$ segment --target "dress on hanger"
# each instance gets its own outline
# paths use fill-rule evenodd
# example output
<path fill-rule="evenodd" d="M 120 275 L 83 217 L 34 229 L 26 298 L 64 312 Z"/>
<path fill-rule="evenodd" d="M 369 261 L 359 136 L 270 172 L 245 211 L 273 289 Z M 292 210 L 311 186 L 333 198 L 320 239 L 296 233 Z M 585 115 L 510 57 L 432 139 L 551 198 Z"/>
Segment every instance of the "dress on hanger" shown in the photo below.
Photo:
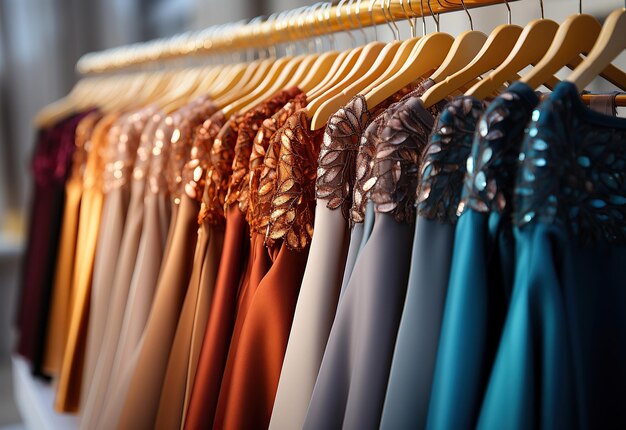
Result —
<path fill-rule="evenodd" d="M 185 197 L 194 201 L 199 208 L 196 221 L 199 225 L 193 259 L 193 266 L 186 295 L 171 350 L 159 404 L 159 408 L 156 420 L 156 428 L 182 428 L 195 377 L 197 365 L 207 322 L 224 239 L 223 226 L 212 223 L 207 210 L 208 201 L 203 200 L 206 172 L 210 163 L 210 151 L 216 136 L 226 120 L 222 112 L 218 110 L 196 130 L 190 154 L 190 158 L 185 165 L 182 175 Z"/>
<path fill-rule="evenodd" d="M 53 295 L 54 274 L 61 232 L 64 207 L 66 182 L 71 172 L 72 157 L 76 147 L 76 127 L 88 112 L 83 112 L 69 117 L 46 129 L 40 130 L 31 167 L 34 177 L 34 190 L 29 231 L 29 239 L 24 260 L 24 271 L 22 275 L 22 289 L 18 320 L 19 338 L 16 351 L 31 362 L 32 370 L 35 375 L 43 375 L 43 369 L 50 302 Z"/>
<path fill-rule="evenodd" d="M 428 110 L 424 108 L 419 97 L 433 82 L 429 80 L 423 82 L 395 107 L 383 113 L 385 125 L 373 135 L 366 132 L 359 154 L 358 168 L 364 167 L 361 175 L 357 171 L 357 180 L 365 179 L 361 189 L 357 189 L 361 197 L 368 196 L 375 204 L 376 218 L 371 236 L 358 257 L 348 285 L 339 303 L 304 424 L 304 429 L 359 429 L 378 428 L 397 330 L 401 314 L 410 266 L 410 254 L 415 218 L 415 191 L 417 186 L 420 158 L 438 111 L 443 107 L 441 103 Z"/>
<path fill-rule="evenodd" d="M 83 189 L 83 178 L 89 149 L 91 145 L 90 139 L 94 126 L 102 116 L 99 112 L 93 111 L 81 119 L 77 126 L 75 142 L 76 148 L 72 158 L 72 171 L 64 189 L 66 194 L 61 233 L 55 270 L 53 288 L 48 323 L 43 370 L 46 374 L 56 375 L 60 372 L 69 326 L 71 304 L 70 300 L 73 296 L 71 283 L 74 263 L 80 207 Z"/>
<path fill-rule="evenodd" d="M 626 424 L 626 323 L 624 317 L 626 266 L 626 169 L 626 120 L 600 114 L 585 107 L 574 84 L 562 81 L 533 114 L 520 156 L 521 163 L 515 190 L 515 218 L 517 250 L 515 284 L 501 339 L 478 422 L 478 429 L 502 427 L 517 429 L 533 427 L 550 428 L 624 428 Z"/>
<path fill-rule="evenodd" d="M 427 421 L 427 429 L 467 429 L 475 427 L 489 374 L 491 370 L 509 300 L 515 268 L 515 247 L 511 224 L 512 196 L 521 143 L 525 128 L 538 101 L 538 96 L 526 85 L 518 82 L 494 99 L 486 109 L 477 126 L 471 154 L 467 161 L 467 170 L 462 197 L 458 210 L 460 216 L 457 224 L 450 277 L 443 316 Z"/>
<path fill-rule="evenodd" d="M 433 132 L 422 156 L 417 197 L 417 218 L 411 258 L 411 266 L 406 296 L 390 371 L 380 429 L 425 428 L 442 316 L 448 284 L 457 217 L 456 211 L 460 200 L 466 168 L 466 160 L 470 153 L 476 125 L 484 109 L 483 103 L 471 97 L 459 96 L 449 103 L 437 118 Z"/>
<path fill-rule="evenodd" d="M 182 170 L 190 152 L 193 142 L 193 134 L 198 126 L 217 109 L 208 96 L 201 96 L 186 105 L 184 109 L 177 112 L 176 126 L 171 135 L 168 146 L 167 164 L 164 175 L 171 205 L 180 201 L 173 233 L 169 234 L 170 240 L 166 245 L 152 304 L 136 354 L 136 361 L 118 427 L 123 428 L 153 428 L 167 365 L 168 359 L 189 280 L 197 230 L 196 224 L 198 208 L 196 201 L 183 196 Z"/>
<path fill-rule="evenodd" d="M 92 386 L 97 391 L 102 385 L 102 378 L 108 379 L 111 359 L 102 348 L 107 325 L 112 323 L 110 316 L 112 298 L 117 287 L 113 282 L 115 266 L 122 238 L 130 195 L 129 181 L 142 131 L 149 118 L 156 112 L 156 107 L 151 106 L 135 112 L 122 115 L 112 127 L 110 133 L 118 137 L 117 140 L 110 140 L 106 148 L 103 148 L 104 167 L 103 178 L 103 189 L 104 199 L 94 266 L 94 272 L 91 291 L 85 362 L 83 373 L 81 411 L 84 417 L 84 410 L 89 407 Z"/>
<path fill-rule="evenodd" d="M 224 245 L 204 340 L 197 370 L 196 383 L 191 394 L 185 425 L 195 429 L 199 426 L 208 427 L 212 424 L 217 400 L 235 318 L 236 306 L 236 298 L 244 279 L 249 256 L 248 228 L 245 218 L 248 207 L 249 185 L 248 175 L 249 161 L 256 134 L 262 126 L 264 120 L 273 115 L 300 91 L 297 87 L 279 91 L 245 113 L 230 119 L 232 133 L 229 142 L 217 139 L 213 148 L 214 162 L 207 175 L 207 213 L 210 218 L 215 218 L 214 213 L 226 211 L 226 226 Z"/>
<path fill-rule="evenodd" d="M 115 141 L 118 137 L 116 132 L 109 135 L 109 131 L 119 116 L 119 113 L 110 113 L 105 116 L 95 125 L 91 139 L 92 144 L 90 149 L 84 174 L 83 193 L 80 209 L 78 232 L 72 283 L 71 312 L 65 349 L 57 387 L 57 394 L 55 402 L 55 410 L 62 412 L 75 412 L 79 409 L 89 313 L 89 301 L 91 290 L 92 273 L 103 200 L 102 187 L 104 164 L 102 153 L 111 140 Z"/>
<path fill-rule="evenodd" d="M 311 131 L 305 110 L 299 110 L 288 118 L 285 124 L 276 134 L 281 144 L 277 161 L 276 190 L 273 198 L 267 238 L 272 265 L 257 287 L 251 284 L 240 295 L 235 327 L 220 391 L 215 420 L 213 424 L 213 429 L 264 428 L 268 426 L 294 310 L 306 262 L 308 249 L 313 231 L 316 168 L 323 130 Z"/>
<path fill-rule="evenodd" d="M 375 116 L 410 91 L 412 87 L 407 87 L 376 107 L 373 112 L 368 111 L 364 96 L 356 96 L 344 107 L 330 117 L 324 135 L 318 163 L 316 189 L 315 233 L 313 237 L 286 350 L 270 424 L 271 429 L 301 427 L 304 420 L 334 316 L 341 287 L 350 238 L 349 223 L 357 167 L 356 160 L 362 134 Z"/>

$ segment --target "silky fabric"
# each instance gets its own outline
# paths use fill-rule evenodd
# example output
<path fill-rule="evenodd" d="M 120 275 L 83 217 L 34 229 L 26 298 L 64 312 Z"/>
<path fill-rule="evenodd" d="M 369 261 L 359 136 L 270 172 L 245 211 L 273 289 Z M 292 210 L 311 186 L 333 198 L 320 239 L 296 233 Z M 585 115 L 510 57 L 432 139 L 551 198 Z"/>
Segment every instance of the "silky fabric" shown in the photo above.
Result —
<path fill-rule="evenodd" d="M 103 200 L 102 187 L 102 177 L 104 166 L 102 152 L 110 140 L 117 140 L 116 133 L 109 134 L 110 129 L 119 116 L 119 113 L 110 113 L 101 119 L 94 128 L 92 135 L 92 145 L 89 153 L 84 175 L 84 188 L 79 217 L 79 223 L 72 283 L 71 316 L 61 370 L 59 374 L 55 404 L 55 410 L 62 412 L 76 412 L 79 407 L 81 391 L 89 313 L 92 273 Z"/>
<path fill-rule="evenodd" d="M 70 318 L 70 299 L 73 295 L 71 281 L 73 272 L 76 243 L 77 238 L 80 207 L 83 189 L 83 176 L 86 165 L 87 154 L 91 144 L 90 140 L 94 125 L 101 118 L 101 114 L 92 111 L 80 121 L 76 129 L 76 149 L 73 155 L 71 175 L 66 184 L 66 196 L 62 227 L 54 278 L 54 284 L 49 317 L 45 354 L 43 366 L 44 372 L 51 375 L 59 374 L 63 358 Z"/>
<path fill-rule="evenodd" d="M 349 247 L 343 274 L 340 295 L 343 295 L 348 284 L 357 259 L 359 254 L 369 239 L 373 228 L 375 217 L 373 203 L 368 202 L 365 208 L 363 222 L 355 223 L 352 227 L 350 233 Z"/>
<path fill-rule="evenodd" d="M 626 424 L 626 323 L 624 319 L 625 291 L 626 230 L 624 223 L 626 192 L 624 177 L 626 120 L 603 115 L 588 109 L 582 102 L 574 84 L 563 81 L 533 114 L 519 157 L 521 163 L 515 190 L 515 212 L 516 240 L 520 251 L 516 259 L 517 268 L 513 293 L 502 336 L 477 425 L 481 429 L 503 428 L 624 428 Z"/>
<path fill-rule="evenodd" d="M 252 267 L 251 244 L 248 238 L 250 233 L 246 218 L 250 196 L 249 163 L 255 145 L 257 152 L 263 147 L 253 142 L 257 138 L 258 132 L 267 131 L 263 126 L 264 121 L 271 121 L 272 115 L 279 115 L 283 106 L 301 92 L 297 87 L 279 91 L 244 114 L 232 117 L 220 132 L 212 150 L 212 165 L 207 172 L 205 192 L 207 203 L 207 216 L 215 222 L 220 222 L 218 213 L 225 207 L 226 225 L 224 246 L 204 341 L 198 362 L 196 377 L 184 423 L 185 428 L 209 428 L 213 423 L 220 389 L 238 309 L 239 293 L 249 284 Z M 257 267 L 260 271 L 256 277 L 256 286 L 267 270 L 268 263 Z"/>
<path fill-rule="evenodd" d="M 515 268 L 515 245 L 512 233 L 511 215 L 512 207 L 512 191 L 517 168 L 519 151 L 525 127 L 538 100 L 537 95 L 526 85 L 517 83 L 492 101 L 485 111 L 477 126 L 471 154 L 467 162 L 467 172 L 461 201 L 458 208 L 460 215 L 456 231 L 451 270 L 435 367 L 427 423 L 429 429 L 474 428 L 499 340 L 509 300 Z"/>
<path fill-rule="evenodd" d="M 316 191 L 315 234 L 313 238 L 284 360 L 270 424 L 271 429 L 301 427 L 303 423 L 333 320 L 341 287 L 350 240 L 349 219 L 357 167 L 356 158 L 362 134 L 373 118 L 373 114 L 369 111 L 364 97 L 358 96 L 330 117 L 325 132 L 317 168 Z M 394 98 L 377 107 L 379 111 L 385 108 Z M 402 91 L 396 97 L 404 95 Z"/>
<path fill-rule="evenodd" d="M 166 243 L 171 212 L 171 208 L 165 172 L 168 163 L 170 144 L 175 130 L 180 126 L 188 108 L 185 106 L 167 116 L 155 115 L 153 119 L 158 119 L 159 123 L 154 129 L 154 134 L 148 137 L 153 143 L 150 148 L 149 167 L 145 168 L 141 160 L 139 172 L 136 164 L 133 174 L 135 178 L 145 176 L 143 217 L 137 255 L 130 284 L 120 332 L 111 371 L 111 375 L 98 416 L 94 416 L 93 424 L 96 428 L 109 429 L 117 426 L 142 347 L 144 333 L 153 304 L 156 292 L 156 284 Z M 138 153 L 138 160 L 140 156 L 139 151 L 147 149 L 142 141 Z"/>
<path fill-rule="evenodd" d="M 376 218 L 371 236 L 358 257 L 348 285 L 339 303 L 304 424 L 303 429 L 359 429 L 378 428 L 383 406 L 386 385 L 409 274 L 411 258 L 410 253 L 414 227 L 415 210 L 414 206 L 420 156 L 427 142 L 439 104 L 430 111 L 423 108 L 419 97 L 433 81 L 423 83 L 395 107 L 383 113 L 384 120 L 370 124 L 363 135 L 356 166 L 365 166 L 362 187 L 357 181 L 356 192 L 369 197 L 375 204 Z"/>
<path fill-rule="evenodd" d="M 235 327 L 222 382 L 213 429 L 264 428 L 268 426 L 297 298 L 306 264 L 308 249 L 313 231 L 315 180 L 322 130 L 311 133 L 305 110 L 299 110 L 288 118 L 284 126 L 276 133 L 280 143 L 277 166 L 277 186 L 273 201 L 267 237 L 273 262 L 272 266 L 256 288 L 249 288 L 241 295 Z M 300 160 L 297 170 L 293 165 L 292 159 Z M 258 367 L 259 360 L 263 363 L 263 368 Z"/>
<path fill-rule="evenodd" d="M 206 208 L 209 202 L 203 201 L 204 177 L 209 166 L 211 146 L 220 129 L 224 124 L 225 118 L 222 112 L 218 111 L 205 120 L 195 131 L 190 156 L 183 169 L 182 179 L 185 193 L 182 198 L 195 200 L 200 207 L 197 219 L 199 226 L 193 260 L 193 266 L 186 295 L 170 355 L 162 390 L 156 422 L 156 428 L 171 428 L 182 427 L 195 377 L 198 361 L 208 319 L 224 238 L 223 226 L 213 224 L 208 220 Z"/>
<path fill-rule="evenodd" d="M 454 241 L 455 225 L 458 217 L 456 213 L 461 196 L 467 158 L 470 154 L 475 127 L 484 109 L 480 102 L 470 97 L 461 96 L 451 101 L 437 118 L 433 132 L 425 149 L 420 169 L 421 176 L 417 196 L 418 213 L 411 257 L 411 266 L 405 302 L 393 356 L 381 422 L 381 429 L 425 428 L 442 316 L 449 277 Z"/>
<path fill-rule="evenodd" d="M 154 132 L 153 120 L 157 112 L 155 107 L 148 107 L 134 113 L 125 115 L 118 120 L 119 138 L 108 150 L 103 188 L 105 192 L 105 198 L 92 287 L 92 312 L 90 312 L 89 333 L 87 349 L 87 365 L 92 365 L 92 378 L 83 380 L 83 399 L 80 412 L 80 423 L 82 428 L 92 428 L 92 419 L 97 419 L 104 396 L 107 389 L 117 344 L 119 338 L 128 291 L 129 283 L 115 282 L 117 255 L 128 250 L 128 244 L 124 244 L 126 226 L 132 228 L 136 225 L 137 217 L 143 215 L 143 182 L 137 184 L 132 173 L 139 173 L 145 162 L 145 147 L 146 133 Z M 141 204 L 139 201 L 137 189 L 141 189 Z M 132 258 L 126 251 L 124 257 Z"/>
<path fill-rule="evenodd" d="M 50 128 L 39 132 L 35 152 L 31 166 L 35 181 L 27 248 L 23 264 L 22 287 L 18 321 L 19 335 L 17 350 L 19 354 L 30 360 L 34 375 L 42 375 L 48 318 L 54 283 L 54 272 L 61 231 L 65 197 L 65 183 L 70 175 L 72 158 L 75 148 L 76 127 L 86 113 L 82 113 L 68 117 Z"/>
<path fill-rule="evenodd" d="M 176 331 L 176 327 L 184 300 L 189 279 L 197 235 L 197 215 L 199 207 L 197 201 L 186 196 L 182 196 L 182 171 L 190 153 L 195 129 L 217 109 L 207 96 L 200 96 L 173 114 L 175 127 L 168 142 L 164 148 L 167 153 L 167 163 L 161 177 L 165 179 L 171 204 L 179 204 L 172 219 L 171 227 L 173 231 L 169 230 L 160 267 L 160 272 L 155 289 L 154 298 L 136 356 L 137 360 L 130 381 L 119 423 L 117 428 L 153 428 L 170 352 Z"/>

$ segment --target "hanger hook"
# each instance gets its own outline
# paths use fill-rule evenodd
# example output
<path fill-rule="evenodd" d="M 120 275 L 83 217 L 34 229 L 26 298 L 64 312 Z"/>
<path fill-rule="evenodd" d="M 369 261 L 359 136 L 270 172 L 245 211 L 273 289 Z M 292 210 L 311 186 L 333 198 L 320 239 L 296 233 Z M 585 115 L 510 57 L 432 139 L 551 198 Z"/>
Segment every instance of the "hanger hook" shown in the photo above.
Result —
<path fill-rule="evenodd" d="M 461 0 L 461 4 L 468 18 L 470 26 L 470 30 L 474 30 L 472 17 L 467 8 L 465 4 L 464 0 Z M 508 3 L 507 4 L 508 6 Z"/>
<path fill-rule="evenodd" d="M 422 23 L 422 36 L 425 36 L 426 34 L 426 21 L 423 6 L 423 0 L 420 0 L 420 11 Z"/>
<path fill-rule="evenodd" d="M 341 18 L 342 13 L 341 13 L 343 6 L 347 0 L 340 0 L 336 8 L 336 14 L 337 20 L 339 24 L 342 29 L 344 24 Z M 347 29 L 343 29 L 346 30 L 347 34 L 350 39 L 352 43 L 352 46 L 355 47 L 356 45 L 356 41 L 354 37 L 351 32 L 351 28 Z M 348 18 L 349 20 L 349 11 L 347 11 Z"/>
<path fill-rule="evenodd" d="M 540 5 L 541 19 L 545 19 L 544 12 L 544 5 L 543 0 L 539 0 Z"/>
<path fill-rule="evenodd" d="M 391 10 L 391 0 L 387 0 L 386 7 L 388 13 L 392 23 L 394 31 L 394 39 L 396 40 L 400 40 L 400 32 L 398 27 L 396 24 L 395 19 Z"/>
<path fill-rule="evenodd" d="M 582 11 L 582 0 L 579 0 L 579 14 L 580 14 L 584 13 Z"/>
<path fill-rule="evenodd" d="M 356 7 L 356 14 L 359 24 L 360 31 L 362 34 L 364 40 L 364 44 L 368 43 L 367 42 L 367 35 L 363 27 L 361 20 L 361 16 L 360 11 L 361 13 L 361 4 L 362 0 L 357 0 Z"/>
<path fill-rule="evenodd" d="M 334 32 L 330 20 L 331 20 L 331 16 L 330 12 L 332 8 L 332 2 L 329 1 L 325 3 L 323 10 L 322 17 L 322 23 L 326 23 L 328 31 L 328 38 L 331 49 L 334 50 L 336 46 L 336 41 Z"/>
<path fill-rule="evenodd" d="M 374 1 L 369 1 L 368 13 L 370 17 L 371 24 L 374 29 L 374 36 L 376 41 L 378 41 L 377 26 L 375 21 L 373 17 L 373 13 Z"/>
<path fill-rule="evenodd" d="M 358 29 L 361 34 L 363 40 L 363 44 L 367 44 L 367 38 L 361 22 L 361 20 L 360 22 L 358 3 L 356 8 L 354 14 L 352 14 L 354 17 L 354 23 L 355 21 L 358 28 Z M 348 5 L 348 9 L 351 10 L 352 6 L 353 5 L 355 0 L 349 0 Z"/>
<path fill-rule="evenodd" d="M 409 24 L 410 28 L 411 36 L 409 36 L 413 38 L 416 37 L 416 31 L 415 24 L 412 20 L 410 16 L 408 14 L 404 6 L 404 1 L 400 0 L 400 4 L 403 12 Z"/>
<path fill-rule="evenodd" d="M 512 23 L 512 15 L 510 6 L 508 2 L 508 0 L 504 0 L 505 5 L 507 9 L 507 16 L 508 24 L 511 25 Z"/>
<path fill-rule="evenodd" d="M 436 31 L 439 32 L 440 30 L 439 16 L 438 15 L 436 19 L 435 16 L 430 4 L 430 0 L 427 0 L 427 5 L 431 15 L 432 19 L 435 21 L 436 25 Z"/>

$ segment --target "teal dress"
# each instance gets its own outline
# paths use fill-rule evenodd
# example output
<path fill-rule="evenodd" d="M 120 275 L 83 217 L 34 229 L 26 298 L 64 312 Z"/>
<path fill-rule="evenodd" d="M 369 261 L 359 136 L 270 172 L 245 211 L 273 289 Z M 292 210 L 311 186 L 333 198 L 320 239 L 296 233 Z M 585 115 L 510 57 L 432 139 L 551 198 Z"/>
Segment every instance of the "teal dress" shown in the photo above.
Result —
<path fill-rule="evenodd" d="M 519 153 L 526 126 L 538 101 L 537 95 L 526 85 L 518 83 L 512 85 L 489 105 L 478 124 L 471 154 L 467 161 L 467 171 L 462 198 L 457 211 L 461 214 L 457 223 L 451 270 L 440 336 L 427 420 L 427 429 L 447 429 L 461 430 L 475 428 L 483 398 L 503 326 L 513 281 L 515 257 L 515 243 L 512 231 L 512 196 Z"/>
<path fill-rule="evenodd" d="M 457 218 L 457 208 L 460 201 L 465 174 L 466 160 L 471 151 L 475 127 L 484 110 L 483 104 L 472 97 L 460 96 L 449 103 L 437 118 L 435 127 L 422 156 L 417 197 L 417 217 L 411 257 L 411 266 L 406 297 L 395 346 L 380 428 L 384 430 L 409 429 L 420 429 L 425 427 L 443 311 L 448 284 Z"/>
<path fill-rule="evenodd" d="M 533 121 L 524 142 L 515 194 L 515 215 L 517 250 L 517 267 L 512 297 L 496 359 L 478 422 L 480 429 L 522 429 L 531 428 L 554 429 L 626 429 L 626 120 L 602 115 L 583 106 L 574 84 L 563 81 L 532 115 Z"/>

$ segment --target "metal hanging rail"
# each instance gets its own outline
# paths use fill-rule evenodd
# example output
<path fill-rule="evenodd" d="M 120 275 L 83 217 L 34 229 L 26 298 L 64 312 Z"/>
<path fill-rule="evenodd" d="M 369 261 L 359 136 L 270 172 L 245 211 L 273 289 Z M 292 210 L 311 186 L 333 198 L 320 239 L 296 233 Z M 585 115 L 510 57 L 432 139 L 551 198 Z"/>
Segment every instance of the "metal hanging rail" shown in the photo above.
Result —
<path fill-rule="evenodd" d="M 247 23 L 240 22 L 212 27 L 199 32 L 190 32 L 165 39 L 161 39 L 114 48 L 87 54 L 80 58 L 76 66 L 79 73 L 88 74 L 112 72 L 137 66 L 156 63 L 178 58 L 262 48 L 288 42 L 376 25 L 406 19 L 479 7 L 505 3 L 503 0 L 465 0 L 464 3 L 460 0 L 363 0 L 351 1 L 347 4 L 342 0 L 335 7 L 328 3 L 319 3 L 315 5 L 273 15 L 264 20 L 257 18 Z"/>

